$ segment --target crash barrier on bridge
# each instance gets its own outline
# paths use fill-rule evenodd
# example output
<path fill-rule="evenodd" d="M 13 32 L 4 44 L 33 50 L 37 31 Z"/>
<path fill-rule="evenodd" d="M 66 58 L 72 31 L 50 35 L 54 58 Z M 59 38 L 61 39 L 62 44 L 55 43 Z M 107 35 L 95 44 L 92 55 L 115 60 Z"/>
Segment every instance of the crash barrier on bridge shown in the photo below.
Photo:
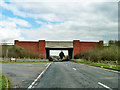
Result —
<path fill-rule="evenodd" d="M 43 59 L 22 59 L 10 58 L 0 58 L 0 60 L 11 61 L 9 60 L 14 61 L 47 61 L 49 60 Z"/>

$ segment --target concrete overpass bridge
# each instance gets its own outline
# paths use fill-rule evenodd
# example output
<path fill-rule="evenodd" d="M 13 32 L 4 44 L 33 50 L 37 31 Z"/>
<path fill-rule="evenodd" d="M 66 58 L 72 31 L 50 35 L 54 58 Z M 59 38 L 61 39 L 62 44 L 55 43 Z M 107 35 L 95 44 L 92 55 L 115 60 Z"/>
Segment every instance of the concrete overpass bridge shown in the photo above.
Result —
<path fill-rule="evenodd" d="M 14 42 L 16 46 L 18 46 L 32 53 L 34 53 L 39 54 L 40 58 L 45 58 L 43 59 L 49 58 L 50 54 L 50 50 L 68 50 L 68 55 L 71 60 L 75 55 L 90 49 L 96 46 L 97 45 L 103 45 L 103 41 L 95 42 L 80 42 L 79 40 L 67 41 L 51 41 L 39 40 L 38 42 L 32 41 L 23 41 L 15 40 Z"/>
<path fill-rule="evenodd" d="M 46 58 L 49 58 L 50 54 L 50 50 L 68 50 L 68 55 L 71 60 L 73 57 L 73 42 L 71 41 L 46 41 L 45 47 L 46 51 Z"/>

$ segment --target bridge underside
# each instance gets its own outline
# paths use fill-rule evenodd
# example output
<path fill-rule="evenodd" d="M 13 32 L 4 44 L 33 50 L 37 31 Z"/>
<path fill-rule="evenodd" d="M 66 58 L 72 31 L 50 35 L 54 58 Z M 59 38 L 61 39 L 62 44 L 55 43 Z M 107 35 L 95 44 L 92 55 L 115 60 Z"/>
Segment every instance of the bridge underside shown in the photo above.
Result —
<path fill-rule="evenodd" d="M 46 48 L 46 58 L 48 59 L 50 56 L 50 50 L 68 50 L 68 55 L 69 59 L 72 59 L 73 57 L 73 48 Z"/>

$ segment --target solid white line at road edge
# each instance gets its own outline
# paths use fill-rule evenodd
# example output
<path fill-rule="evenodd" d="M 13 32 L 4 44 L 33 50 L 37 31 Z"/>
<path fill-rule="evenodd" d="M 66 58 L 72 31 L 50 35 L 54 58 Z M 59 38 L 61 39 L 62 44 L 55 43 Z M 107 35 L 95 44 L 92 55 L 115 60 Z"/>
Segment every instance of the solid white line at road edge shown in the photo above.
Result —
<path fill-rule="evenodd" d="M 109 87 L 105 85 L 100 82 L 98 82 L 98 84 L 110 90 L 114 90 Z"/>
<path fill-rule="evenodd" d="M 27 88 L 30 89 L 33 87 L 33 86 L 38 80 L 45 72 L 51 64 L 52 63 L 48 64 L 48 65 L 44 70 L 41 74 L 40 72 L 40 75 L 33 81 L 35 82 L 31 82 L 33 83 Z"/>

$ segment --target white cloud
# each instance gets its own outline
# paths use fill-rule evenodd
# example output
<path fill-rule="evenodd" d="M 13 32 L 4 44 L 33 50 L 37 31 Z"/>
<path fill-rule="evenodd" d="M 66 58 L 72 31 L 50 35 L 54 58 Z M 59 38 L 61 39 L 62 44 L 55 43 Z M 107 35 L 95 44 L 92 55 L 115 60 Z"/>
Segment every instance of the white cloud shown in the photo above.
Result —
<path fill-rule="evenodd" d="M 9 19 L 2 20 L 0 24 L 2 27 L 16 28 L 16 25 L 18 25 L 22 27 L 32 27 L 32 25 L 31 25 L 26 21 L 21 19 L 15 18 L 7 18 Z"/>
<path fill-rule="evenodd" d="M 4 41 L 11 42 L 12 42 L 12 44 L 15 39 L 19 39 L 23 40 L 24 38 L 25 37 L 21 37 L 21 29 L 19 29 L 17 28 L 17 24 L 21 26 L 27 27 L 31 27 L 31 25 L 26 21 L 20 19 L 14 18 L 8 18 L 8 19 L 1 21 L 0 24 L 1 28 L 0 26 L 0 38 L 1 36 L 0 41 L 6 40 Z"/>
<path fill-rule="evenodd" d="M 15 18 L 8 18 L 8 20 L 6 21 L 14 22 L 14 23 L 19 25 L 22 26 L 27 27 L 31 27 L 31 25 L 26 21 L 21 19 Z"/>
<path fill-rule="evenodd" d="M 45 24 L 45 23 L 37 20 L 36 23 L 41 24 Z"/>
<path fill-rule="evenodd" d="M 5 27 L 7 28 L 1 28 L 0 26 L 0 41 L 2 42 L 4 39 L 6 42 L 10 42 L 13 43 L 15 39 L 16 40 L 17 39 L 24 40 L 24 38 L 20 36 L 21 33 L 19 32 L 21 31 L 13 28 Z"/>
<path fill-rule="evenodd" d="M 19 33 L 23 33 L 28 36 L 28 38 L 32 40 L 35 39 L 57 40 L 71 40 L 75 39 L 86 40 L 97 40 L 106 39 L 106 40 L 114 38 L 117 34 L 117 26 L 118 28 L 117 21 L 117 13 L 116 11 L 117 7 L 117 3 L 108 3 L 107 5 L 104 3 L 102 2 L 109 0 L 102 0 L 100 3 L 92 2 L 89 0 L 87 0 L 87 3 L 76 2 L 70 1 L 72 2 L 65 2 L 67 1 L 61 2 L 48 2 L 34 1 L 32 0 L 28 2 L 15 1 L 8 5 L 3 2 L 2 2 L 1 6 L 9 10 L 10 10 L 16 15 L 24 17 L 30 17 L 36 19 L 36 22 L 43 25 L 42 26 L 42 27 L 35 29 L 31 28 L 29 31 L 24 29 L 21 29 Z M 15 23 L 8 23 L 9 28 L 15 28 L 16 26 L 16 24 L 19 24 L 21 26 L 31 27 L 31 25 L 27 22 L 23 20 L 19 20 L 15 18 L 11 18 L 7 20 Z M 50 24 L 45 24 L 45 23 L 38 20 L 38 19 L 42 19 L 48 21 L 61 21 L 65 23 L 54 24 L 48 23 Z M 108 38 L 108 34 L 112 36 Z M 97 0 L 91 0 L 94 1 L 99 1 Z M 3 21 L 3 23 L 7 23 L 5 22 Z"/>

